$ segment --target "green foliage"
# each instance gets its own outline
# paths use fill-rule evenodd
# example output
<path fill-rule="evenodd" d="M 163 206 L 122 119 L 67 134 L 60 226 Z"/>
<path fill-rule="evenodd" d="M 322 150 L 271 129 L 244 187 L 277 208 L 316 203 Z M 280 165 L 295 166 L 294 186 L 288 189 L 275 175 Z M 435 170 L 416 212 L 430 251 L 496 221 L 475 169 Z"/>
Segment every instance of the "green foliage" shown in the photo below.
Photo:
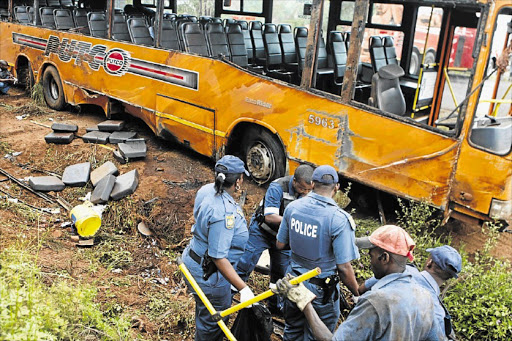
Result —
<path fill-rule="evenodd" d="M 503 340 L 509 338 L 512 333 L 512 265 L 508 262 L 493 258 L 489 253 L 495 245 L 499 234 L 499 227 L 494 224 L 489 224 L 482 229 L 487 234 L 488 239 L 481 252 L 477 253 L 473 262 L 468 261 L 467 255 L 463 255 L 463 272 L 459 279 L 453 283 L 444 300 L 446 306 L 452 316 L 454 328 L 459 338 L 471 340 Z"/>
<path fill-rule="evenodd" d="M 37 105 L 44 105 L 45 103 L 45 101 L 43 91 L 43 87 L 42 83 L 37 83 L 32 87 L 31 92 L 31 98 L 35 103 Z"/>
<path fill-rule="evenodd" d="M 130 340 L 130 321 L 120 314 L 103 315 L 98 304 L 94 303 L 96 292 L 92 287 L 77 283 L 69 283 L 57 276 L 51 278 L 53 284 L 49 286 L 45 285 L 48 280 L 47 275 L 54 275 L 43 273 L 37 266 L 33 257 L 29 256 L 27 252 L 11 248 L 0 253 L 0 340 L 14 341 L 19 340 L 83 340 L 89 335 L 93 336 L 98 340 Z"/>
<path fill-rule="evenodd" d="M 2 156 L 6 154 L 12 153 L 13 151 L 9 143 L 5 141 L 0 141 L 0 156 Z"/>

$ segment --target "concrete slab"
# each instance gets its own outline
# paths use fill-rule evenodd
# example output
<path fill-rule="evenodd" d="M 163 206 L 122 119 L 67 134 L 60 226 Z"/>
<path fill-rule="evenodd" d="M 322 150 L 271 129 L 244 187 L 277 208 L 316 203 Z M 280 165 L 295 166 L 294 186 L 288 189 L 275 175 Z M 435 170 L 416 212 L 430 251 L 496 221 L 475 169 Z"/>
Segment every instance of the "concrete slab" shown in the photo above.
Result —
<path fill-rule="evenodd" d="M 124 143 L 125 141 L 129 139 L 133 139 L 136 135 L 137 133 L 135 132 L 121 131 L 116 131 L 111 134 L 109 138 L 109 142 L 112 144 Z"/>
<path fill-rule="evenodd" d="M 117 168 L 112 161 L 108 161 L 96 169 L 91 172 L 90 179 L 93 186 L 96 186 L 99 181 L 106 176 L 111 175 L 117 175 L 119 172 Z"/>
<path fill-rule="evenodd" d="M 91 171 L 91 165 L 89 162 L 87 162 L 68 166 L 65 169 L 62 176 L 62 181 L 65 185 L 69 186 L 78 187 L 82 187 L 86 185 L 89 180 L 90 175 Z"/>
<path fill-rule="evenodd" d="M 137 169 L 134 170 L 119 176 L 116 179 L 114 187 L 111 194 L 111 198 L 114 200 L 118 200 L 123 198 L 135 192 L 138 185 L 139 179 L 139 175 Z"/>
<path fill-rule="evenodd" d="M 87 127 L 86 130 L 87 134 L 89 132 L 95 131 L 99 131 L 99 130 L 97 126 L 93 126 L 91 127 Z"/>
<path fill-rule="evenodd" d="M 107 120 L 103 122 L 102 122 L 97 125 L 100 131 L 108 131 L 106 132 L 120 131 L 124 128 L 125 122 L 120 120 Z"/>
<path fill-rule="evenodd" d="M 29 177 L 29 186 L 34 190 L 47 192 L 50 191 L 61 191 L 65 188 L 65 184 L 58 178 L 54 176 L 43 176 L 39 177 Z"/>
<path fill-rule="evenodd" d="M 85 134 L 82 138 L 84 142 L 89 143 L 95 143 L 106 144 L 111 133 L 99 131 L 92 131 L 90 132 Z"/>
<path fill-rule="evenodd" d="M 93 204 L 102 204 L 107 202 L 114 187 L 117 178 L 113 175 L 109 175 L 102 178 L 97 184 L 91 195 L 91 199 L 90 199 Z"/>
<path fill-rule="evenodd" d="M 55 122 L 57 123 L 53 123 L 51 127 L 53 131 L 60 132 L 77 132 L 78 130 L 78 126 L 74 124 L 62 123 Z"/>
<path fill-rule="evenodd" d="M 128 161 L 128 159 L 127 159 L 121 155 L 121 153 L 117 150 L 116 149 L 113 153 L 114 158 L 121 164 L 126 164 Z"/>
<path fill-rule="evenodd" d="M 44 137 L 46 138 L 45 139 L 46 143 L 63 144 L 68 144 L 72 142 L 74 138 L 74 134 L 70 132 L 52 132 Z"/>
<path fill-rule="evenodd" d="M 127 142 L 118 144 L 119 150 L 122 156 L 129 159 L 146 157 L 147 151 L 147 147 L 145 143 L 144 139 L 130 139 L 125 141 Z"/>

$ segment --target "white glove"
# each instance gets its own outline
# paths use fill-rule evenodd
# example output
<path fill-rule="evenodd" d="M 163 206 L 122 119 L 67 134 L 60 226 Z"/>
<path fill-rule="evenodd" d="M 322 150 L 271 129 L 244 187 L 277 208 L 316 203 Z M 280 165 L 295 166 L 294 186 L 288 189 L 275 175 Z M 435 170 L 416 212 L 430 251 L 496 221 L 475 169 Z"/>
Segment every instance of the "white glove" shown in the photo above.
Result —
<path fill-rule="evenodd" d="M 360 297 L 361 296 L 352 296 L 352 300 L 353 298 L 354 305 L 357 304 Z"/>
<path fill-rule="evenodd" d="M 255 296 L 251 289 L 247 286 L 245 287 L 239 291 L 240 293 L 240 302 L 242 303 L 247 301 L 255 297 Z M 247 308 L 253 307 L 252 306 L 252 305 L 247 306 Z"/>

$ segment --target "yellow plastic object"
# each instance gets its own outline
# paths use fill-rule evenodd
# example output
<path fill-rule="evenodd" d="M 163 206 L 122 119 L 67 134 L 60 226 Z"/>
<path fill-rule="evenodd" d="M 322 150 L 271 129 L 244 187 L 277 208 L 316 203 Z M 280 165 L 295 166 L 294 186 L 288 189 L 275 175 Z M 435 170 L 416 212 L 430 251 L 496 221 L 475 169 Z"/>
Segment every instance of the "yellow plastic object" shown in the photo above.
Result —
<path fill-rule="evenodd" d="M 94 235 L 101 226 L 101 216 L 92 209 L 93 203 L 86 201 L 84 204 L 78 205 L 73 208 L 70 212 L 71 219 L 75 226 L 79 235 L 83 237 L 90 237 Z"/>
<path fill-rule="evenodd" d="M 213 317 L 217 312 L 199 286 L 183 262 L 179 258 L 178 260 L 179 267 L 182 272 L 193 288 L 196 293 L 204 304 L 212 316 Z M 230 341 L 236 341 L 236 339 L 226 325 L 223 320 L 219 320 L 217 323 L 226 336 Z"/>
<path fill-rule="evenodd" d="M 247 301 L 240 303 L 219 313 L 220 317 L 224 317 L 229 315 L 246 307 L 274 295 L 274 294 L 270 289 L 264 292 Z M 308 280 L 320 274 L 321 272 L 320 268 L 316 268 L 311 270 L 305 273 L 290 280 L 290 283 L 294 285 L 298 284 L 306 280 Z"/>

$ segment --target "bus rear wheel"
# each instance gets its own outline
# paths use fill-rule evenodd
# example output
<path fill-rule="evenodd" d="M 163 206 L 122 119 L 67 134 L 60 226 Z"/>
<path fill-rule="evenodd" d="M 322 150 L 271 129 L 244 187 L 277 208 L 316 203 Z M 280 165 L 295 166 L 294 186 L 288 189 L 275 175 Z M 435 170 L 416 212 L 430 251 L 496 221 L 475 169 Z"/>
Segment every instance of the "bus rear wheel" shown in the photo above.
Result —
<path fill-rule="evenodd" d="M 285 157 L 283 148 L 277 138 L 267 131 L 263 129 L 251 129 L 246 135 L 243 140 L 244 161 L 248 170 L 251 174 L 253 180 L 259 184 L 265 184 L 277 178 L 284 176 L 285 170 Z"/>
<path fill-rule="evenodd" d="M 60 77 L 56 68 L 52 66 L 48 66 L 44 72 L 43 77 L 43 91 L 44 97 L 46 102 L 49 107 L 55 110 L 62 110 L 65 105 L 65 101 L 62 84 Z"/>

